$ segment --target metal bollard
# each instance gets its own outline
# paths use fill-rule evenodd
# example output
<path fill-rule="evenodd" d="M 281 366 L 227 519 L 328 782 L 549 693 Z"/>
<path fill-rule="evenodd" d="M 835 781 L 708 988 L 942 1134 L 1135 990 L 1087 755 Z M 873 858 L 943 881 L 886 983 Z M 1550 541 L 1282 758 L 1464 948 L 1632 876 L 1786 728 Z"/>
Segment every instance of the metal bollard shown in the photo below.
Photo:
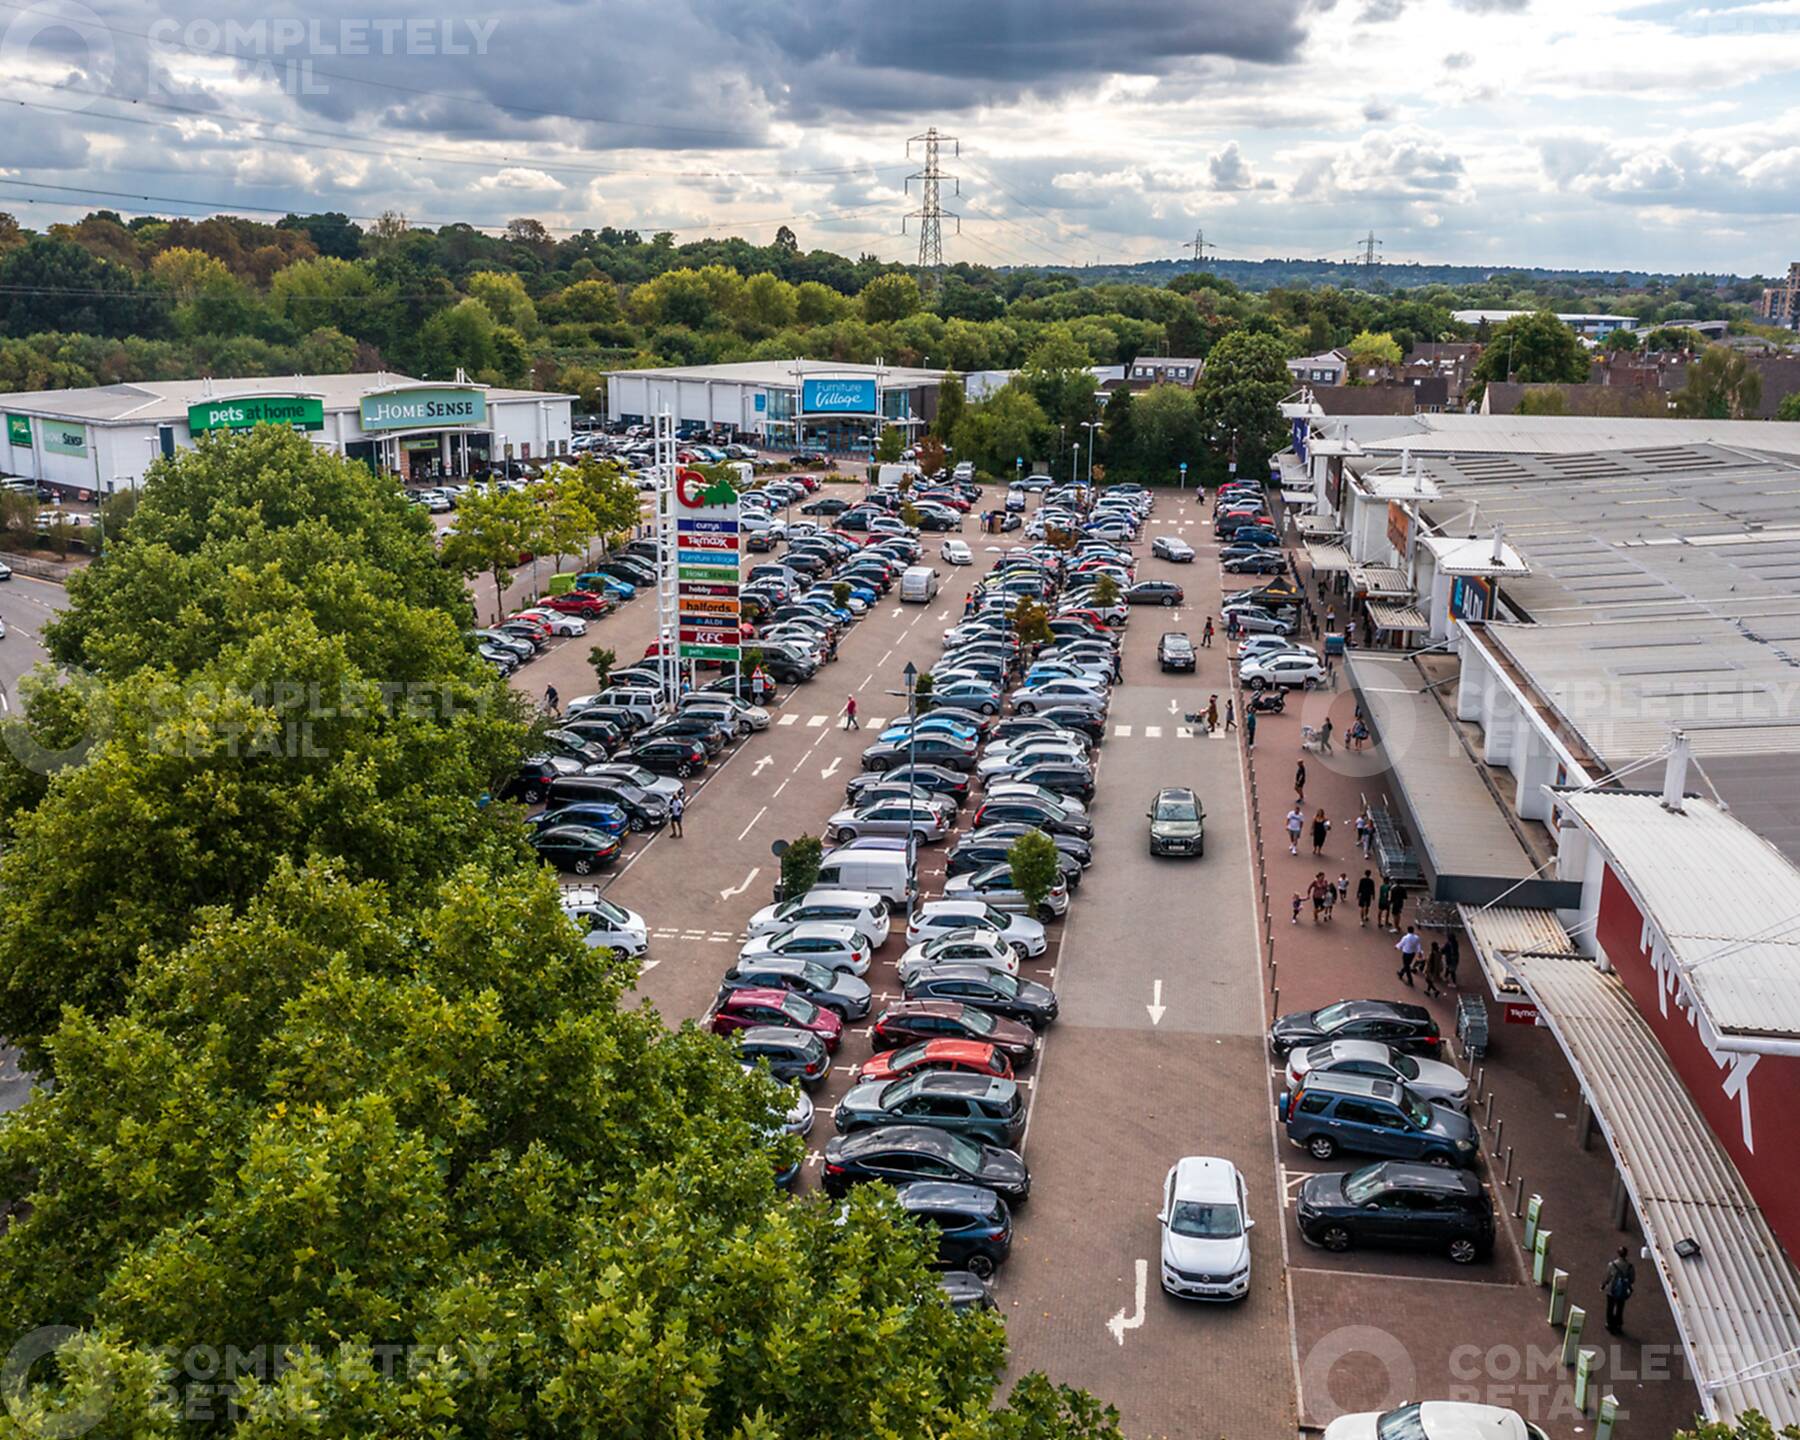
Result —
<path fill-rule="evenodd" d="M 1524 1179 L 1522 1173 L 1516 1178 L 1515 1184 L 1516 1188 L 1514 1207 L 1512 1211 L 1513 1218 L 1521 1218 L 1523 1213 L 1524 1197 Z"/>
<path fill-rule="evenodd" d="M 1503 1186 L 1510 1183 L 1513 1159 L 1513 1147 L 1507 1146 L 1505 1152 L 1503 1173 L 1500 1181 Z"/>
<path fill-rule="evenodd" d="M 1277 974 L 1278 975 L 1276 962 L 1271 959 L 1269 966 L 1269 975 L 1271 991 L 1278 991 Z"/>
<path fill-rule="evenodd" d="M 1473 1081 L 1474 1097 L 1477 1102 L 1481 1101 L 1485 1095 L 1485 1065 L 1477 1067 Z"/>
<path fill-rule="evenodd" d="M 1280 991 L 1276 987 L 1272 992 L 1272 1008 L 1275 1013 L 1279 1014 L 1280 1010 Z"/>
<path fill-rule="evenodd" d="M 1483 1121 L 1483 1128 L 1491 1128 L 1493 1121 L 1493 1110 L 1494 1096 L 1490 1093 L 1486 1098 L 1486 1102 Z"/>
<path fill-rule="evenodd" d="M 1503 1138 L 1504 1118 L 1494 1123 L 1494 1133 L 1493 1148 L 1496 1153 L 1502 1148 Z"/>

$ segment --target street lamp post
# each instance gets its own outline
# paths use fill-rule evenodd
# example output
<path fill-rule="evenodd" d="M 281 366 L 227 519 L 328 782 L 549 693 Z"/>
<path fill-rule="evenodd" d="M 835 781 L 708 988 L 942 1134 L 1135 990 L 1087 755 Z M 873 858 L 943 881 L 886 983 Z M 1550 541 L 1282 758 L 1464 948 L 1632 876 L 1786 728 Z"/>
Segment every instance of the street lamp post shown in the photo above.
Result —
<path fill-rule="evenodd" d="M 1093 450 L 1095 433 L 1100 427 L 1100 421 L 1082 422 L 1083 428 L 1088 430 L 1088 483 L 1091 488 L 1094 483 L 1093 468 Z"/>
<path fill-rule="evenodd" d="M 914 663 L 909 660 L 903 670 L 906 691 L 908 720 L 908 829 L 906 853 L 907 857 L 909 889 L 915 899 L 917 894 L 916 871 L 917 834 L 915 824 L 917 708 L 917 685 L 918 672 Z M 914 907 L 909 900 L 909 911 Z"/>

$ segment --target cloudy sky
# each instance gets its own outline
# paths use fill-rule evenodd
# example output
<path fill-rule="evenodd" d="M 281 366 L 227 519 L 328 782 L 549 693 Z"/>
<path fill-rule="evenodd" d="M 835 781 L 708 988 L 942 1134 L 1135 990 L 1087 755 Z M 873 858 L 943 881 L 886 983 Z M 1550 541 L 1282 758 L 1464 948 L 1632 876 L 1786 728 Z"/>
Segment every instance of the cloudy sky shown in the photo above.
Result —
<path fill-rule="evenodd" d="M 362 218 L 397 209 L 418 223 L 498 224 L 528 214 L 559 230 L 605 225 L 768 238 L 785 222 L 810 246 L 907 259 L 917 252 L 906 140 L 932 124 L 961 142 L 943 167 L 960 177 L 960 196 L 947 184 L 946 256 L 1000 265 L 1172 257 L 1202 229 L 1221 255 L 1347 258 L 1372 227 L 1388 259 L 1772 273 L 1800 255 L 1800 0 L 909 0 L 589 0 L 490 10 L 451 0 L 429 12 L 317 0 L 305 12 L 222 24 L 223 7 L 178 0 L 154 7 L 112 0 L 0 0 L 0 206 L 37 228 L 103 205 L 128 214 L 337 209 Z"/>

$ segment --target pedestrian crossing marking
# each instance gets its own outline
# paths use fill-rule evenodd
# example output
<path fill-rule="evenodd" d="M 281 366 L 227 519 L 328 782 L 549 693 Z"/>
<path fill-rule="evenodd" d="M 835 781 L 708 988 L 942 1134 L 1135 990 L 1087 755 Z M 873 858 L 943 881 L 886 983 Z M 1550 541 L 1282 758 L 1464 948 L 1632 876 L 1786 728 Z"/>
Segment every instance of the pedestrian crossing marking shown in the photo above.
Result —
<path fill-rule="evenodd" d="M 1120 738 L 1131 738 L 1133 726 L 1127 724 L 1118 724 L 1114 726 L 1114 736 Z"/>
<path fill-rule="evenodd" d="M 1176 738 L 1181 739 L 1185 739 L 1192 738 L 1194 732 L 1191 727 L 1183 726 L 1178 726 L 1176 729 Z"/>
<path fill-rule="evenodd" d="M 872 717 L 866 722 L 870 729 L 880 730 L 884 728 L 888 725 L 889 721 L 887 717 Z"/>
<path fill-rule="evenodd" d="M 1157 739 L 1162 737 L 1162 727 L 1157 725 L 1147 725 L 1144 729 L 1144 738 Z"/>
<path fill-rule="evenodd" d="M 780 726 L 790 726 L 796 723 L 799 718 L 797 714 L 789 713 L 781 716 L 776 723 Z"/>
<path fill-rule="evenodd" d="M 820 728 L 826 724 L 828 717 L 822 714 L 816 714 L 808 717 L 806 724 L 808 728 Z"/>

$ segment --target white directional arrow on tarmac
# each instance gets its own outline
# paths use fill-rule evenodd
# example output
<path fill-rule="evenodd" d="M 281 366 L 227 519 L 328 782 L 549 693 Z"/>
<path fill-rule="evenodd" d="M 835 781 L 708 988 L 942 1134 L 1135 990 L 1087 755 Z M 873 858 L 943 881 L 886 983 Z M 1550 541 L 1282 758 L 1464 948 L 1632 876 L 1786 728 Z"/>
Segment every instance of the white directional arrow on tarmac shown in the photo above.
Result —
<path fill-rule="evenodd" d="M 753 767 L 753 776 L 761 773 L 764 768 L 774 763 L 772 757 L 768 755 L 762 755 Z"/>
<path fill-rule="evenodd" d="M 640 966 L 641 972 L 646 973 L 655 968 L 662 962 L 655 959 L 641 961 Z"/>
<path fill-rule="evenodd" d="M 1171 698 L 1168 704 L 1169 713 L 1174 714 L 1178 712 L 1179 706 L 1177 699 Z"/>
<path fill-rule="evenodd" d="M 839 770 L 842 758 L 834 757 L 828 766 L 821 771 L 821 779 L 828 779 Z"/>
<path fill-rule="evenodd" d="M 1160 1020 L 1166 1012 L 1166 1007 L 1162 1004 L 1163 982 L 1160 978 L 1153 982 L 1153 1000 L 1146 1008 L 1150 1016 L 1153 1026 L 1159 1024 Z"/>
<path fill-rule="evenodd" d="M 722 899 L 729 899 L 743 894 L 760 873 L 760 867 L 755 867 L 749 872 L 744 881 L 734 887 L 722 890 L 720 894 Z"/>
<path fill-rule="evenodd" d="M 1120 1346 L 1124 1345 L 1126 1331 L 1141 1328 L 1144 1323 L 1147 1279 L 1147 1261 L 1139 1258 L 1135 1263 L 1135 1312 L 1128 1317 L 1127 1310 L 1123 1307 L 1107 1322 L 1107 1326 Z"/>

